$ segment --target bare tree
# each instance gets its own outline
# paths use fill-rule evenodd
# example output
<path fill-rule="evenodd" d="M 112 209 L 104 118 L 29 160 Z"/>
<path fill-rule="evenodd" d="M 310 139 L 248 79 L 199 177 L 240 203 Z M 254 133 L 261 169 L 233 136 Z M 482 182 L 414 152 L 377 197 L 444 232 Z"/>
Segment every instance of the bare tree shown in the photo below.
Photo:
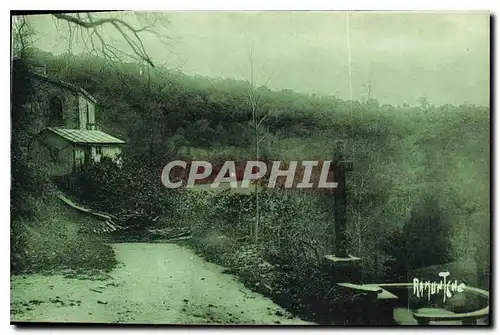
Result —
<path fill-rule="evenodd" d="M 20 57 L 21 58 L 25 58 L 29 47 L 33 45 L 34 41 L 35 30 L 33 28 L 29 23 L 25 16 L 16 16 L 12 18 L 12 56 Z"/>
<path fill-rule="evenodd" d="M 121 61 L 125 58 L 137 60 L 154 68 L 155 65 L 143 43 L 143 39 L 144 35 L 149 34 L 154 36 L 163 44 L 168 45 L 173 39 L 158 32 L 159 29 L 168 28 L 169 24 L 169 20 L 164 13 L 156 12 L 151 13 L 137 12 L 133 12 L 135 20 L 139 26 L 135 26 L 129 22 L 130 18 L 116 16 L 122 13 L 75 13 L 74 14 L 62 13 L 52 14 L 56 24 L 62 22 L 67 24 L 68 34 L 68 51 L 70 52 L 75 38 L 79 37 L 85 48 L 92 54 L 101 55 L 110 62 Z M 126 43 L 129 50 L 124 50 L 124 48 L 117 48 L 109 39 L 103 29 L 111 29 L 106 32 L 115 32 L 121 41 Z"/>
<path fill-rule="evenodd" d="M 269 132 L 263 134 L 261 130 L 263 122 L 267 119 L 267 113 L 262 110 L 262 87 L 267 87 L 275 72 L 272 72 L 263 85 L 259 87 L 256 86 L 255 78 L 254 57 L 254 52 L 255 38 L 253 38 L 251 47 L 249 51 L 250 80 L 245 80 L 251 85 L 248 94 L 248 100 L 250 105 L 252 116 L 251 124 L 254 132 L 254 141 L 256 160 L 259 160 L 260 156 L 261 143 L 265 139 Z M 255 219 L 253 229 L 253 234 L 254 242 L 258 243 L 258 235 L 260 220 L 260 207 L 259 190 L 256 186 L 254 193 L 256 206 L 255 211 Z"/>

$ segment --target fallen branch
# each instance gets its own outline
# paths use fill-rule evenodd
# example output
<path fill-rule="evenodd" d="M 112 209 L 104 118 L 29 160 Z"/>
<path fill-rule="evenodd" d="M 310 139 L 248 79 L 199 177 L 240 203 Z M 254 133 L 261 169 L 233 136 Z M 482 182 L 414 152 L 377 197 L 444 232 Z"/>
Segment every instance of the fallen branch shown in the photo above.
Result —
<path fill-rule="evenodd" d="M 192 237 L 190 234 L 189 236 L 185 236 L 177 238 L 172 238 L 165 240 L 168 241 L 172 241 L 187 240 L 192 238 Z"/>

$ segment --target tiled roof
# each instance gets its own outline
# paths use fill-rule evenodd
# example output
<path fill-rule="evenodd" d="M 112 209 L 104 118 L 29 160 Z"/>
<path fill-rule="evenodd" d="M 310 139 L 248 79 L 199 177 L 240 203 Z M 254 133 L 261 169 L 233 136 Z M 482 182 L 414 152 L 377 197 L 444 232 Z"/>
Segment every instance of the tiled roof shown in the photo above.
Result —
<path fill-rule="evenodd" d="M 125 142 L 119 139 L 99 130 L 88 130 L 72 129 L 68 129 L 49 127 L 48 130 L 64 138 L 73 143 L 88 144 L 124 144 Z"/>

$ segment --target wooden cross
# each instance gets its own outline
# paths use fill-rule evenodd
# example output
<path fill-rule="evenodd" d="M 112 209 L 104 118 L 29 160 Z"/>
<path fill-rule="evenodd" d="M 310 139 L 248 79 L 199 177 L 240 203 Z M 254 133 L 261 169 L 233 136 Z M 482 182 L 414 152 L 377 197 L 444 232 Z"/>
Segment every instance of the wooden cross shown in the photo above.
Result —
<path fill-rule="evenodd" d="M 353 170 L 353 162 L 344 160 L 345 145 L 344 141 L 338 141 L 335 143 L 334 154 L 334 159 L 331 166 L 334 182 L 338 183 L 334 193 L 335 207 L 334 215 L 335 221 L 335 257 L 348 258 L 346 228 L 346 191 L 345 187 L 346 181 L 346 177 L 345 173 Z"/>

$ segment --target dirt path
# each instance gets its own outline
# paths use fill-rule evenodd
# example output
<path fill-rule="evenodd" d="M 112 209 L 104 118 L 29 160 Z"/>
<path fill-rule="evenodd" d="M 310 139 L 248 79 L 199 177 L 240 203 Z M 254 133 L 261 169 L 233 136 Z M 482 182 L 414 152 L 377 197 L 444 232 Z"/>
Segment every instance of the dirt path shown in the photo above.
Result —
<path fill-rule="evenodd" d="M 185 247 L 172 244 L 125 243 L 113 245 L 120 265 L 110 273 L 111 279 L 93 280 L 70 279 L 60 275 L 45 276 L 41 275 L 13 276 L 11 282 L 11 321 L 21 321 L 86 322 L 168 324 L 310 324 L 299 319 L 288 317 L 285 311 L 268 299 L 247 289 L 231 275 L 224 274 L 219 266 L 206 262 Z"/>

